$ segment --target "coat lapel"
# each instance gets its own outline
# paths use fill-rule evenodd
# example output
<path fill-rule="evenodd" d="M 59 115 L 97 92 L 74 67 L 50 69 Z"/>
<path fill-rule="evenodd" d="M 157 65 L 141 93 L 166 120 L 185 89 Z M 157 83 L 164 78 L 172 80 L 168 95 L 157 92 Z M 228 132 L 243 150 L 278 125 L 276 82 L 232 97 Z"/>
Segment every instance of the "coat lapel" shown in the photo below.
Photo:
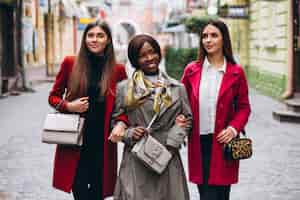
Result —
<path fill-rule="evenodd" d="M 187 75 L 190 83 L 195 86 L 190 88 L 192 88 L 192 93 L 195 99 L 199 99 L 199 90 L 200 82 L 202 71 L 202 66 L 203 62 L 201 63 L 197 63 L 199 62 L 195 63 L 194 67 L 189 71 Z"/>
<path fill-rule="evenodd" d="M 166 107 L 162 105 L 161 108 L 159 116 L 160 117 L 171 107 L 179 100 L 179 95 L 173 91 L 175 87 L 180 87 L 180 83 L 177 81 L 173 79 L 166 74 L 163 74 L 163 76 L 167 82 L 167 83 L 169 86 L 171 90 L 171 92 L 172 104 L 168 107 Z"/>
<path fill-rule="evenodd" d="M 172 98 L 172 103 L 169 107 L 161 106 L 161 108 L 159 116 L 160 117 L 170 109 L 168 108 L 170 108 L 175 104 L 176 104 L 179 99 L 179 98 L 178 94 L 173 94 L 173 92 L 171 96 Z M 173 90 L 172 88 L 171 90 Z"/>
<path fill-rule="evenodd" d="M 218 100 L 219 101 L 226 92 L 238 78 L 238 72 L 235 66 L 234 68 L 233 65 L 229 63 L 227 63 L 226 71 L 223 77 L 221 84 L 219 93 Z"/>
<path fill-rule="evenodd" d="M 110 128 L 111 113 L 112 113 L 115 100 L 115 95 L 114 91 L 116 91 L 116 84 L 115 80 L 113 80 L 109 83 L 111 84 L 109 90 L 110 91 L 106 94 L 105 99 L 106 104 L 105 111 L 105 125 L 104 123 L 105 129 L 103 130 L 109 130 Z M 105 132 L 104 135 L 105 135 L 104 140 L 107 141 L 108 136 L 108 132 Z"/>

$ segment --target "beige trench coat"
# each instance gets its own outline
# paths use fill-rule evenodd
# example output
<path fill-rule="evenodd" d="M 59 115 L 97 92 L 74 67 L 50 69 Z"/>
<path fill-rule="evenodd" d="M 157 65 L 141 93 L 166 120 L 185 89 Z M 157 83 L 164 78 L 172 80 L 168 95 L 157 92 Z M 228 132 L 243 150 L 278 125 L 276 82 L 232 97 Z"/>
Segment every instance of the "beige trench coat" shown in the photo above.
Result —
<path fill-rule="evenodd" d="M 175 124 L 175 118 L 180 114 L 184 114 L 187 118 L 191 120 L 191 112 L 185 88 L 182 84 L 166 75 L 164 75 L 171 89 L 172 105 L 166 109 L 167 108 L 162 108 L 158 117 L 152 125 L 151 135 L 164 145 L 169 145 L 176 148 L 177 152 L 173 152 L 173 156 L 168 166 L 160 176 L 156 174 L 144 166 L 140 161 L 135 158 L 131 152 L 131 148 L 136 142 L 132 137 L 132 127 L 137 126 L 137 125 L 146 127 L 149 123 L 154 115 L 153 106 L 153 99 L 149 98 L 144 104 L 137 108 L 130 110 L 125 107 L 124 102 L 124 98 L 127 93 L 128 79 L 118 84 L 117 91 L 117 95 L 113 117 L 115 117 L 123 113 L 127 114 L 131 126 L 127 130 L 123 141 L 125 145 L 119 173 L 114 194 L 114 200 L 189 200 L 189 195 L 185 173 L 178 150 L 184 141 L 185 136 L 189 133 L 191 128 L 187 129 L 181 128 Z"/>

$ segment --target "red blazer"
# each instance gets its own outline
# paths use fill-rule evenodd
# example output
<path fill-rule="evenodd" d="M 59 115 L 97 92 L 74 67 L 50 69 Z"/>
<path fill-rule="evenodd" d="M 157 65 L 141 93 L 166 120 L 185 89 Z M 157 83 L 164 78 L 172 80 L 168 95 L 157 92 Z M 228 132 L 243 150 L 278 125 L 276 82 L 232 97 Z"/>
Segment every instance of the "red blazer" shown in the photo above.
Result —
<path fill-rule="evenodd" d="M 116 86 L 117 82 L 127 78 L 124 66 L 119 64 L 114 67 L 113 75 L 111 81 L 110 90 L 113 92 L 106 95 L 106 105 L 104 129 L 104 155 L 103 178 L 103 193 L 104 197 L 111 196 L 113 193 L 116 179 L 117 175 L 117 145 L 108 141 L 109 134 L 110 130 L 110 126 L 111 114 L 112 113 L 115 100 L 115 94 Z M 66 147 L 59 145 L 57 145 L 54 163 L 53 186 L 58 189 L 62 190 L 66 192 L 70 192 L 71 191 L 77 167 L 78 162 L 80 157 L 80 152 L 78 149 L 70 147 Z M 67 56 L 64 60 L 61 66 L 59 73 L 57 74 L 55 82 L 48 99 L 51 106 L 55 107 L 62 101 L 62 103 L 59 109 L 62 112 L 66 111 L 66 101 L 62 99 L 64 94 L 67 87 L 68 81 L 70 77 L 73 65 L 74 65 L 75 57 L 71 56 Z M 127 121 L 125 116 L 120 116 L 123 117 L 123 121 Z"/>
<path fill-rule="evenodd" d="M 227 63 L 227 67 L 220 88 L 217 101 L 215 127 L 212 145 L 212 155 L 210 167 L 210 173 L 208 183 L 212 185 L 227 185 L 235 183 L 238 181 L 238 177 L 239 161 L 225 161 L 222 156 L 223 144 L 218 143 L 216 139 L 217 134 L 229 126 L 234 127 L 239 132 L 244 129 L 250 114 L 250 107 L 248 95 L 248 87 L 245 75 L 242 68 L 240 66 Z M 193 129 L 192 133 L 189 137 L 188 146 L 189 177 L 190 181 L 199 184 L 203 184 L 202 163 L 201 148 L 200 143 L 199 126 L 202 126 L 199 123 L 199 90 L 203 63 L 198 61 L 190 63 L 186 67 L 181 81 L 185 85 L 193 114 Z M 233 101 L 234 97 L 237 97 L 237 111 L 234 110 Z"/>

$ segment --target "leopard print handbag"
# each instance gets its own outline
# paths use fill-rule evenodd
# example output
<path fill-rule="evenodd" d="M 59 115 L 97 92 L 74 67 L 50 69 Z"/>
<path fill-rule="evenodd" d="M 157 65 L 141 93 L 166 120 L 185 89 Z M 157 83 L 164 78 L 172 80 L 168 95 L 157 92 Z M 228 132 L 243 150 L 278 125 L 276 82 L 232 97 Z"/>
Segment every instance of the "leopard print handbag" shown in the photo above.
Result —
<path fill-rule="evenodd" d="M 224 145 L 223 153 L 225 161 L 226 160 L 236 160 L 247 159 L 251 157 L 253 153 L 252 144 L 252 140 L 246 136 L 246 133 L 243 129 L 241 135 L 245 136 L 243 138 L 237 137 L 232 139 L 229 143 Z M 233 107 L 236 112 L 238 109 L 238 98 L 236 95 L 233 100 Z"/>
<path fill-rule="evenodd" d="M 229 143 L 224 145 L 224 159 L 227 160 L 236 160 L 247 159 L 251 157 L 253 152 L 252 151 L 252 140 L 246 137 L 246 134 L 244 130 L 243 132 L 244 138 L 236 138 L 232 139 Z"/>

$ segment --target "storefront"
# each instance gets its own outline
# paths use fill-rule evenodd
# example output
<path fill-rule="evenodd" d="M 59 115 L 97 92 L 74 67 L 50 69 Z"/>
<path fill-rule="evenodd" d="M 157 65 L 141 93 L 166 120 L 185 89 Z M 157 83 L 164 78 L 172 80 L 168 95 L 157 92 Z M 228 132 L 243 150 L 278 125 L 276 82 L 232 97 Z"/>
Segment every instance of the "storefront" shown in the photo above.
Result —
<path fill-rule="evenodd" d="M 283 96 L 287 99 L 283 102 L 286 104 L 286 109 L 277 109 L 273 111 L 274 118 L 280 121 L 296 122 L 300 123 L 300 0 L 288 0 L 289 6 L 289 19 L 288 23 L 289 25 L 288 32 L 289 36 L 288 43 L 287 71 L 287 84 L 285 96 Z"/>
<path fill-rule="evenodd" d="M 0 67 L 1 71 L 0 76 L 0 97 L 4 93 L 8 92 L 8 81 L 10 77 L 15 76 L 16 70 L 16 50 L 15 45 L 16 29 L 15 22 L 16 16 L 15 18 L 16 10 L 16 1 L 12 0 L 8 0 L 6 1 L 0 1 Z"/>
<path fill-rule="evenodd" d="M 294 22 L 293 26 L 294 34 L 293 44 L 294 50 L 293 55 L 294 59 L 294 67 L 295 71 L 294 76 L 294 89 L 296 93 L 300 93 L 300 0 L 295 0 L 294 3 L 293 8 L 294 8 L 293 12 L 294 16 L 293 18 L 294 18 L 293 22 Z"/>
<path fill-rule="evenodd" d="M 3 42 L 2 42 L 3 40 L 1 32 L 2 33 L 4 31 L 2 23 L 0 22 L 0 97 L 2 94 L 2 68 L 3 52 Z M 1 12 L 2 14 L 1 10 L 2 12 L 1 8 L 1 4 L 0 7 L 0 17 L 2 20 Z"/>

